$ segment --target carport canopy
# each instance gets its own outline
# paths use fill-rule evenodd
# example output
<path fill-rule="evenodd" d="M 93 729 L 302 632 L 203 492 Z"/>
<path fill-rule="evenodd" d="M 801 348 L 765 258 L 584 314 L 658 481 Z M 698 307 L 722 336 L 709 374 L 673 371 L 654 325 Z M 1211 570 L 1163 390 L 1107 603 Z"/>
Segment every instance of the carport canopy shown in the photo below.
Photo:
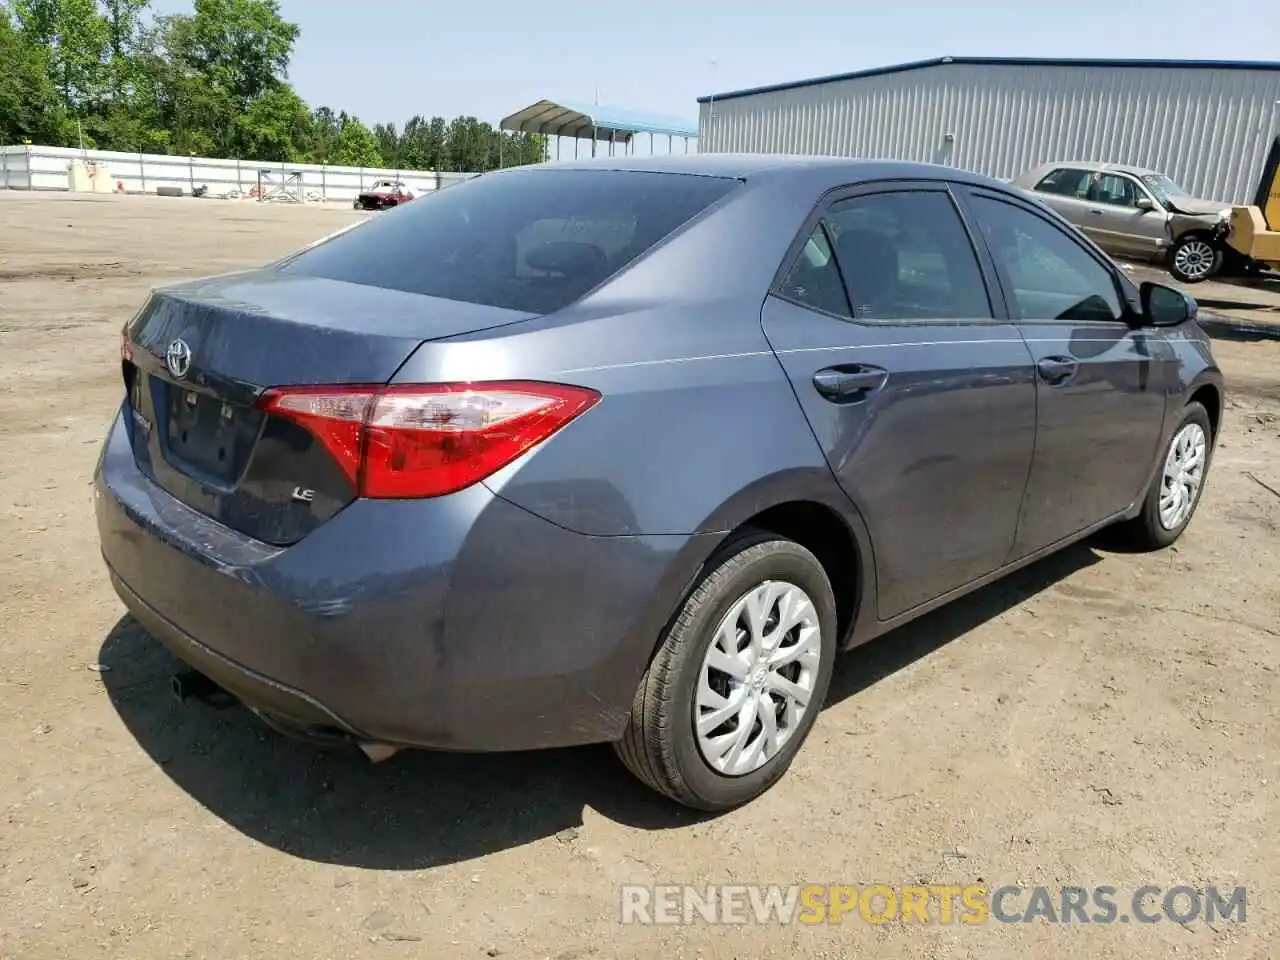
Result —
<path fill-rule="evenodd" d="M 502 119 L 499 128 L 510 131 L 541 134 L 545 136 L 627 143 L 638 133 L 694 138 L 698 136 L 697 124 L 681 118 L 596 105 L 541 100 Z"/>

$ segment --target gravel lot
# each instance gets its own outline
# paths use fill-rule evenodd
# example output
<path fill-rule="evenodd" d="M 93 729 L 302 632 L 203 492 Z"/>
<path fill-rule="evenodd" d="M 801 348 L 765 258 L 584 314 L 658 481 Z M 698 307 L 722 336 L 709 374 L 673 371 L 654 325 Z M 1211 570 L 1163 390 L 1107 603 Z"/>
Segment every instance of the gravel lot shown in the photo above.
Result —
<path fill-rule="evenodd" d="M 831 701 L 787 780 L 749 808 L 708 820 L 671 807 L 632 782 L 606 747 L 516 756 L 401 755 L 375 768 L 358 755 L 320 751 L 265 731 L 243 710 L 177 705 L 166 687 L 174 663 L 124 618 L 99 561 L 89 480 L 101 439 L 119 400 L 118 331 L 153 283 L 253 264 L 285 253 L 361 216 L 348 209 L 287 208 L 218 201 L 0 194 L 0 693 L 5 774 L 0 780 L 0 957 L 421 957 L 602 958 L 857 957 L 943 958 L 1275 956 L 1280 924 L 1280 342 L 1217 340 L 1216 351 L 1230 383 L 1225 432 L 1200 513 L 1176 549 L 1153 556 L 1112 552 L 1104 540 L 1071 549 L 862 649 L 838 666 Z M 1144 884 L 1248 887 L 1246 923 L 873 925 L 853 917 L 838 926 L 624 926 L 619 923 L 619 884 L 726 883 L 1112 884 L 1123 893 Z"/>

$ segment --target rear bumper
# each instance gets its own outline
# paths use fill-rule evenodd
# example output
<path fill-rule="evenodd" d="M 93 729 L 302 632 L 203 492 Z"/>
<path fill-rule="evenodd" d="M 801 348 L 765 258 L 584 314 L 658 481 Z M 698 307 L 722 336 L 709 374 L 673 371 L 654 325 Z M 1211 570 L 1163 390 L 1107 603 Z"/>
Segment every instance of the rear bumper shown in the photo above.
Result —
<path fill-rule="evenodd" d="M 111 583 L 133 617 L 151 636 L 164 644 L 175 656 L 219 685 L 251 708 L 299 728 L 332 732 L 340 738 L 359 740 L 370 739 L 351 724 L 302 691 L 291 688 L 231 660 L 205 645 L 157 612 L 109 568 Z"/>
<path fill-rule="evenodd" d="M 626 723 L 631 698 L 658 636 L 712 539 L 699 537 L 593 537 L 576 534 L 537 518 L 477 485 L 452 496 L 422 501 L 356 501 L 296 545 L 282 549 L 245 537 L 178 502 L 139 472 L 118 417 L 107 439 L 95 477 L 95 502 L 102 552 L 118 594 L 134 617 L 176 655 L 256 709 L 296 725 L 321 727 L 357 738 L 442 749 L 517 750 L 617 739 Z"/>

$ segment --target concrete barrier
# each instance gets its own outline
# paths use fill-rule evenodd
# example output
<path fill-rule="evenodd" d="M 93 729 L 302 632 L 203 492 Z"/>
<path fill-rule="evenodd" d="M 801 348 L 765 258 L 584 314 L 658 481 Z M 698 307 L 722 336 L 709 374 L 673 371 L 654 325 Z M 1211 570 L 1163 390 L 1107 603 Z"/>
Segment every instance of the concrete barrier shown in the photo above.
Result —
<path fill-rule="evenodd" d="M 300 201 L 351 201 L 380 178 L 399 179 L 416 194 L 430 192 L 476 175 L 472 173 L 457 173 L 290 163 L 269 163 L 235 159 L 139 154 L 34 145 L 0 146 L 0 189 L 70 191 L 88 185 L 83 173 L 77 175 L 77 164 L 105 170 L 114 192 L 155 194 L 158 187 L 180 188 L 185 196 L 200 186 L 208 186 L 208 196 L 255 196 L 260 192 L 279 193 L 278 187 L 286 181 Z M 93 174 L 94 184 L 101 173 Z M 91 192 L 101 192 L 95 184 Z"/>

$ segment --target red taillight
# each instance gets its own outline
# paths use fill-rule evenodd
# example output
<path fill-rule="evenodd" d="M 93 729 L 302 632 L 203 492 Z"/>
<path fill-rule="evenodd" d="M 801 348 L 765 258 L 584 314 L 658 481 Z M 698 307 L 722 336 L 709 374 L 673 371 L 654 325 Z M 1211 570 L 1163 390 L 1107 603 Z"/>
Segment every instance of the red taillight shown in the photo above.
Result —
<path fill-rule="evenodd" d="M 265 392 L 259 405 L 266 411 L 303 426 L 325 445 L 363 498 L 424 498 L 455 492 L 480 481 L 546 439 L 598 401 L 600 394 L 585 388 L 533 381 L 418 385 L 278 388 Z"/>
<path fill-rule="evenodd" d="M 379 388 L 369 387 L 298 387 L 267 391 L 262 398 L 259 405 L 271 414 L 293 421 L 308 431 L 324 444 L 354 487 L 359 488 L 364 442 L 364 421 Z"/>

